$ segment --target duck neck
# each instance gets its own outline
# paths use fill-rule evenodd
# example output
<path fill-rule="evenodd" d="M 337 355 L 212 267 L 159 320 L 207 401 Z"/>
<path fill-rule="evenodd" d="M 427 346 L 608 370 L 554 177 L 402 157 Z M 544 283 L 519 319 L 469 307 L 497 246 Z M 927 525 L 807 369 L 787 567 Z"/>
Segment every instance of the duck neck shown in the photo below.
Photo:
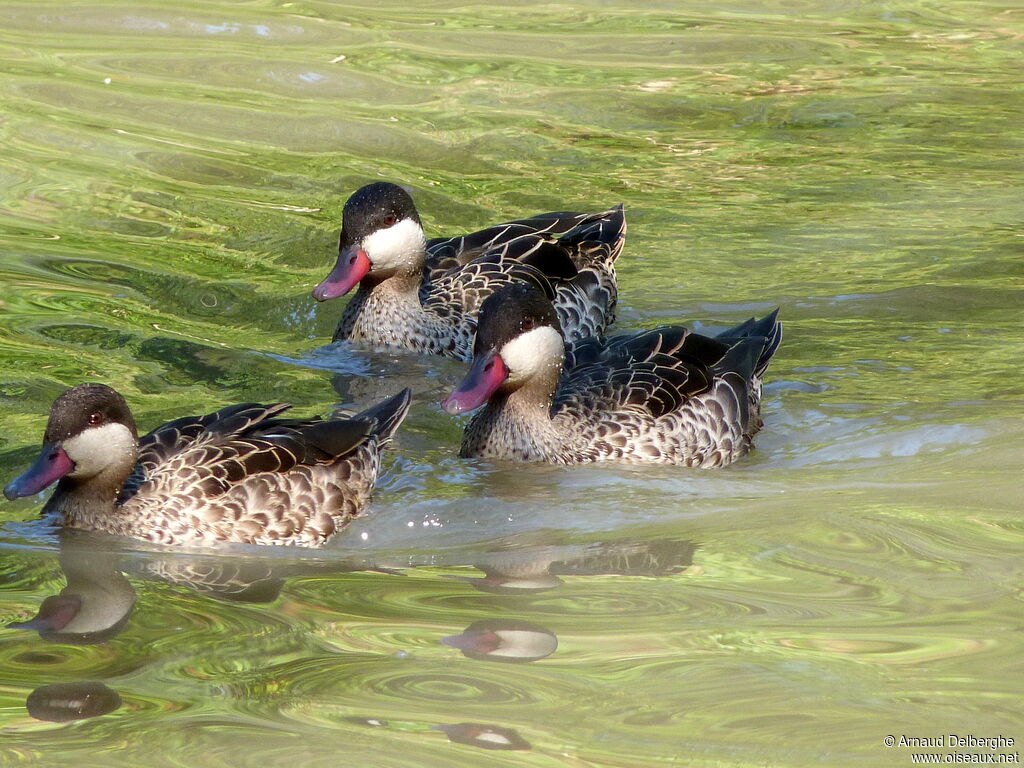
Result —
<path fill-rule="evenodd" d="M 505 393 L 497 393 L 471 422 L 467 429 L 463 445 L 464 455 L 528 461 L 555 461 L 560 439 L 551 416 L 552 401 L 561 367 L 534 376 L 518 389 Z"/>
<path fill-rule="evenodd" d="M 553 398 L 564 366 L 565 350 L 563 337 L 554 327 L 540 326 L 524 333 L 504 345 L 499 352 L 509 370 L 517 372 L 503 385 L 506 396 L 505 409 L 519 414 L 535 423 L 550 423 Z"/>
<path fill-rule="evenodd" d="M 530 418 L 532 420 L 550 422 L 550 412 L 554 395 L 562 369 L 559 365 L 546 367 L 534 375 L 521 386 L 508 394 L 506 398 L 505 407 Z"/>
<path fill-rule="evenodd" d="M 423 263 L 422 258 L 412 265 L 404 266 L 385 275 L 368 275 L 360 282 L 359 291 L 365 290 L 371 293 L 386 293 L 396 297 L 410 297 L 418 303 L 418 294 L 423 278 Z"/>
<path fill-rule="evenodd" d="M 102 529 L 107 528 L 100 521 L 107 519 L 114 513 L 118 497 L 135 463 L 134 453 L 126 467 L 112 466 L 89 478 L 81 479 L 66 477 L 60 480 L 53 494 L 44 508 L 44 513 L 54 513 L 60 516 L 66 525 L 91 529 Z"/>
<path fill-rule="evenodd" d="M 415 328 L 422 325 L 422 317 L 425 313 L 419 299 L 420 276 L 403 273 L 396 273 L 383 278 L 366 278 L 360 283 L 357 291 L 346 307 L 334 336 L 334 340 L 345 339 L 365 340 L 378 344 L 393 344 L 392 336 L 401 329 Z"/>

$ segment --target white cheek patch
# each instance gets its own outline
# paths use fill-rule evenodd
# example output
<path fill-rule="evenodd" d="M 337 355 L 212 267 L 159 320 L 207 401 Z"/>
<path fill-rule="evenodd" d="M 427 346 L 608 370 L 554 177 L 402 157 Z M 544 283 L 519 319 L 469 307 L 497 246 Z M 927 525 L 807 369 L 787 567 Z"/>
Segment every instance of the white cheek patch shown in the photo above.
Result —
<path fill-rule="evenodd" d="M 74 437 L 63 441 L 62 446 L 67 455 L 75 464 L 75 470 L 68 475 L 73 478 L 86 478 L 94 476 L 112 466 L 122 466 L 127 463 L 134 463 L 136 451 L 136 441 L 130 430 L 123 424 L 113 422 L 88 428 Z"/>
<path fill-rule="evenodd" d="M 528 379 L 548 368 L 560 366 L 564 358 L 564 342 L 559 332 L 550 326 L 541 326 L 518 336 L 503 346 L 499 353 L 509 371 L 509 381 L 515 381 Z"/>
<path fill-rule="evenodd" d="M 361 245 L 372 263 L 374 270 L 381 270 L 398 268 L 416 263 L 421 259 L 425 249 L 425 241 L 422 227 L 413 219 L 404 219 L 388 228 L 379 230 L 364 238 Z"/>

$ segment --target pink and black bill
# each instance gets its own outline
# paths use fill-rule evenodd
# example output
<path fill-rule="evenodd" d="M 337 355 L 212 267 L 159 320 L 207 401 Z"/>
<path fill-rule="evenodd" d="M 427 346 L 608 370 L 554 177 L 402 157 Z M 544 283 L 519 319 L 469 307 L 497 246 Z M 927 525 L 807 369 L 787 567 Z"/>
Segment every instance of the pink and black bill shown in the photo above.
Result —
<path fill-rule="evenodd" d="M 343 296 L 353 289 L 370 271 L 372 264 L 366 252 L 361 249 L 346 247 L 341 250 L 335 267 L 325 279 L 315 287 L 312 293 L 313 298 L 319 301 L 325 301 Z"/>
<path fill-rule="evenodd" d="M 121 616 L 104 628 L 81 632 L 69 631 L 70 624 L 81 613 L 83 606 L 83 598 L 76 594 L 68 594 L 66 590 L 60 594 L 47 597 L 42 603 L 35 617 L 22 622 L 14 622 L 7 624 L 7 628 L 37 632 L 42 640 L 79 645 L 87 645 L 105 642 L 120 633 L 127 625 L 132 612 L 130 608 Z"/>
<path fill-rule="evenodd" d="M 61 478 L 73 471 L 75 467 L 74 463 L 58 443 L 45 443 L 39 456 L 31 467 L 21 475 L 10 482 L 4 489 L 4 495 L 9 500 L 37 494 Z"/>
<path fill-rule="evenodd" d="M 491 396 L 498 390 L 508 377 L 508 369 L 498 352 L 492 350 L 474 357 L 470 370 L 462 382 L 442 403 L 443 409 L 449 413 L 455 415 L 476 409 L 488 401 Z"/>
<path fill-rule="evenodd" d="M 59 633 L 77 615 L 81 608 L 82 600 L 78 595 L 52 595 L 44 599 L 35 618 L 22 622 L 13 622 L 6 625 L 8 628 L 35 631 L 41 634 L 48 634 Z"/>

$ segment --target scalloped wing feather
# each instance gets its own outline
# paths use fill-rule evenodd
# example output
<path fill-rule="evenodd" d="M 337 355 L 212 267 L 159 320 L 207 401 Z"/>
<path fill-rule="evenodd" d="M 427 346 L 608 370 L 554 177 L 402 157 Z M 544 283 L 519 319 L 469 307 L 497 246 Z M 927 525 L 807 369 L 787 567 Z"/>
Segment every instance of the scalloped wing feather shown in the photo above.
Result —
<path fill-rule="evenodd" d="M 617 282 L 614 264 L 622 250 L 626 229 L 623 207 L 619 205 L 605 211 L 593 214 L 555 212 L 512 222 L 460 237 L 433 240 L 429 243 L 424 285 L 421 289 L 421 300 L 432 307 L 453 300 L 452 310 L 474 314 L 487 296 L 510 278 L 521 279 L 523 275 L 514 273 L 516 265 L 529 264 L 555 284 L 555 306 L 565 333 L 571 341 L 601 334 L 614 320 L 617 297 Z M 468 266 L 470 273 L 460 274 Z"/>
<path fill-rule="evenodd" d="M 341 527 L 366 503 L 377 476 L 380 447 L 389 440 L 408 411 L 411 394 L 407 389 L 347 420 L 259 419 L 283 411 L 287 406 L 237 406 L 209 416 L 178 420 L 155 431 L 150 445 L 177 445 L 152 466 L 147 465 L 143 481 L 121 500 L 121 512 L 105 522 L 106 530 L 164 543 L 232 541 L 318 545 Z M 176 433 L 188 439 L 171 438 Z"/>
<path fill-rule="evenodd" d="M 468 316 L 475 331 L 475 316 L 484 300 L 498 288 L 522 278 L 536 280 L 541 271 L 528 262 L 529 257 L 543 246 L 545 241 L 541 238 L 531 234 L 501 244 L 460 267 L 447 273 L 429 287 L 428 297 L 424 302 L 424 307 L 443 317 Z"/>
<path fill-rule="evenodd" d="M 290 405 L 281 403 L 266 405 L 254 403 L 244 403 L 226 407 L 215 412 L 200 416 L 183 417 L 159 426 L 139 440 L 139 453 L 135 468 L 125 483 L 119 496 L 118 504 L 134 495 L 156 468 L 166 462 L 175 454 L 197 442 L 212 439 L 217 435 L 243 432 L 289 409 Z"/>
<path fill-rule="evenodd" d="M 122 507 L 121 519 L 125 520 L 129 535 L 167 543 L 189 540 L 210 543 L 227 540 L 254 543 L 293 543 L 311 545 L 321 543 L 358 512 L 369 497 L 379 464 L 379 441 L 367 422 L 361 422 L 362 437 L 339 458 L 330 456 L 321 448 L 304 443 L 289 434 L 278 437 L 240 439 L 197 445 L 176 454 L 159 467 Z"/>
<path fill-rule="evenodd" d="M 148 472 L 146 482 L 138 488 L 136 495 L 168 496 L 181 493 L 208 498 L 216 498 L 248 477 L 266 473 L 284 473 L 299 465 L 312 466 L 331 463 L 364 445 L 370 437 L 373 424 L 367 420 L 358 418 L 341 421 L 277 422 L 269 421 L 256 430 L 233 434 L 207 432 L 204 439 L 197 439 L 189 446 L 176 452 Z"/>
<path fill-rule="evenodd" d="M 493 248 L 501 246 L 508 241 L 524 235 L 536 235 L 557 236 L 569 232 L 597 216 L 603 216 L 608 213 L 592 214 L 569 212 L 551 212 L 494 226 L 472 233 L 446 238 L 434 238 L 427 242 L 427 259 L 425 267 L 425 275 L 428 281 L 438 280 L 445 273 L 464 265 Z"/>
<path fill-rule="evenodd" d="M 557 240 L 577 268 L 579 275 L 574 281 L 576 290 L 561 297 L 562 304 L 571 305 L 580 318 L 567 336 L 570 341 L 584 338 L 588 335 L 600 335 L 614 322 L 617 304 L 617 281 L 615 263 L 623 248 L 626 231 L 626 225 L 623 207 L 619 205 L 605 212 L 594 215 Z M 556 300 L 556 310 L 560 303 Z"/>
<path fill-rule="evenodd" d="M 707 391 L 713 378 L 711 367 L 728 350 L 726 346 L 677 326 L 619 336 L 605 344 L 593 338 L 568 347 L 564 371 L 554 401 L 552 413 L 568 408 L 585 411 L 632 409 L 644 411 L 657 418 L 678 409 L 685 400 Z"/>

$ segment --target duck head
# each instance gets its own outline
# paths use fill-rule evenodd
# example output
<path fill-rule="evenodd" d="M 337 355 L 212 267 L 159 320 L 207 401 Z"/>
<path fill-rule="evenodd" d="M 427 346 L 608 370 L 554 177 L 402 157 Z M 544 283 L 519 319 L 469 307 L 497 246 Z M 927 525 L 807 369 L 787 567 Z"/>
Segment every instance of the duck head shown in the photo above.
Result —
<path fill-rule="evenodd" d="M 484 404 L 496 393 L 508 394 L 537 379 L 549 382 L 552 390 L 561 371 L 565 353 L 561 328 L 549 295 L 537 285 L 524 282 L 503 286 L 487 298 L 481 306 L 471 368 L 463 381 L 442 403 L 443 408 L 452 415 L 472 410 Z"/>
<path fill-rule="evenodd" d="M 377 182 L 363 187 L 353 193 L 344 206 L 338 260 L 334 269 L 312 292 L 313 299 L 323 301 L 343 296 L 368 276 L 383 279 L 399 273 L 414 274 L 420 270 L 425 253 L 425 240 L 419 216 L 410 195 L 400 187 L 388 182 Z"/>
<path fill-rule="evenodd" d="M 115 496 L 134 467 L 137 454 L 136 427 L 127 403 L 119 393 L 104 384 L 86 383 L 67 390 L 53 402 L 39 457 L 33 465 L 4 488 L 4 495 L 10 500 L 38 493 L 57 481 L 64 479 L 77 485 L 99 478 L 109 481 Z"/>

